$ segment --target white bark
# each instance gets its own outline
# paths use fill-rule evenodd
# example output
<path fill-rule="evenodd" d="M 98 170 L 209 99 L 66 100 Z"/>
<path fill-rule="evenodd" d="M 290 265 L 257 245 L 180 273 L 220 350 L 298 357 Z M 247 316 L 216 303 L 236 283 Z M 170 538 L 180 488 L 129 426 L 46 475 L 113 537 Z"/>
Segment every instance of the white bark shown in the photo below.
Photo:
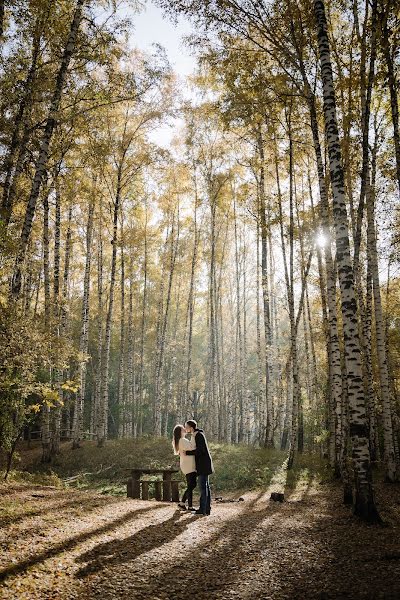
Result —
<path fill-rule="evenodd" d="M 94 208 L 94 200 L 92 200 L 89 206 L 89 211 L 86 232 L 86 256 L 84 276 L 84 281 L 82 305 L 81 318 L 81 326 L 79 350 L 81 355 L 80 360 L 79 372 L 80 378 L 79 385 L 79 389 L 76 395 L 74 411 L 73 446 L 75 448 L 79 447 L 83 434 L 83 418 L 84 404 L 86 385 L 86 372 L 87 366 L 86 357 L 88 350 L 89 328 L 89 309 L 91 259 L 92 251 L 92 239 Z"/>
<path fill-rule="evenodd" d="M 31 232 L 37 202 L 44 177 L 46 173 L 50 144 L 58 113 L 62 93 L 68 69 L 75 47 L 76 39 L 82 16 L 82 10 L 85 0 L 78 0 L 71 25 L 70 30 L 62 58 L 59 70 L 57 74 L 56 82 L 43 135 L 41 142 L 30 194 L 27 205 L 13 277 L 12 284 L 12 293 L 14 297 L 18 297 L 20 293 L 22 280 L 21 270 L 25 257 L 27 247 Z"/>
<path fill-rule="evenodd" d="M 335 93 L 324 3 L 320 0 L 315 0 L 314 8 L 317 25 L 318 46 L 323 88 L 323 107 L 330 168 L 330 176 L 333 199 L 333 211 L 336 239 L 336 251 L 341 297 L 341 306 L 343 322 L 345 355 L 347 377 L 351 448 L 355 487 L 354 502 L 354 512 L 366 520 L 375 520 L 379 518 L 376 510 L 372 488 L 368 430 L 366 424 L 366 411 L 363 385 L 357 307 L 350 249 L 348 225 L 344 186 L 344 177 L 337 123 Z"/>

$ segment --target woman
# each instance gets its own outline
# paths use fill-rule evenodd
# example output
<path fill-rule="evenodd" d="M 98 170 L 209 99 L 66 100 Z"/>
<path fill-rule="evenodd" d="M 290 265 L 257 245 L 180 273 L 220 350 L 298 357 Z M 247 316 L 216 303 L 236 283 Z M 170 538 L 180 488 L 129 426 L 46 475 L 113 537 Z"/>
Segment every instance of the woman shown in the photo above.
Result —
<path fill-rule="evenodd" d="M 197 484 L 197 476 L 195 464 L 195 456 L 184 455 L 186 450 L 195 450 L 195 443 L 190 441 L 185 437 L 186 430 L 182 425 L 179 424 L 175 426 L 173 433 L 173 441 L 172 443 L 175 455 L 180 455 L 180 469 L 186 477 L 187 487 L 183 495 L 182 500 L 178 505 L 182 510 L 186 510 L 186 500 L 188 504 L 188 510 L 193 510 L 193 491 Z"/>

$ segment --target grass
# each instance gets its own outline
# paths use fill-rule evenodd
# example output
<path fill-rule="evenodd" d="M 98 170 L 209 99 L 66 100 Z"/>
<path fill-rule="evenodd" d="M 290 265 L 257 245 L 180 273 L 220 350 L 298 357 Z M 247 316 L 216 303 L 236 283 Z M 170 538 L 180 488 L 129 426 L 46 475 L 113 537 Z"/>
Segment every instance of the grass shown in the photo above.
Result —
<path fill-rule="evenodd" d="M 179 467 L 179 459 L 173 455 L 170 441 L 164 438 L 145 437 L 138 440 L 128 439 L 108 441 L 103 448 L 98 448 L 95 442 L 85 442 L 80 449 L 72 450 L 70 443 L 63 444 L 61 452 L 50 466 L 40 464 L 40 447 L 28 450 L 22 446 L 20 450 L 20 470 L 10 473 L 10 481 L 25 483 L 58 486 L 72 486 L 82 489 L 95 489 L 104 494 L 126 495 L 126 482 L 130 469 L 137 467 L 160 468 Z M 305 454 L 297 456 L 293 469 L 288 472 L 284 469 L 286 453 L 278 450 L 265 449 L 242 445 L 232 445 L 211 443 L 210 448 L 213 458 L 215 472 L 211 480 L 214 494 L 266 488 L 270 485 L 294 487 L 299 480 L 317 476 L 319 481 L 327 481 L 332 477 L 326 464 L 318 456 Z M 176 474 L 183 482 L 184 476 Z"/>

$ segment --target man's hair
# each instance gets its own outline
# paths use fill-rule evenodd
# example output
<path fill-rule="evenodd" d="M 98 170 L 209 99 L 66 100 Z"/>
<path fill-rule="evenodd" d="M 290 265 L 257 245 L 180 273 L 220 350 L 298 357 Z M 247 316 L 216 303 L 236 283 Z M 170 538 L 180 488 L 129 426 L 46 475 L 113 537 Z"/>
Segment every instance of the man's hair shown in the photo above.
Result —
<path fill-rule="evenodd" d="M 197 422 L 193 420 L 190 420 L 186 421 L 186 426 L 192 427 L 193 429 L 197 429 Z"/>

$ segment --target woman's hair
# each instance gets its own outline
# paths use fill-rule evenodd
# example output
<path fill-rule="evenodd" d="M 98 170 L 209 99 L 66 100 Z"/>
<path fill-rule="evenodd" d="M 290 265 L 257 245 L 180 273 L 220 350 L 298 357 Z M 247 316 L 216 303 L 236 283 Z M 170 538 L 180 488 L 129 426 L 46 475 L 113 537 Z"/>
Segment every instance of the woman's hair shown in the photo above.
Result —
<path fill-rule="evenodd" d="M 174 450 L 174 454 L 178 455 L 179 453 L 179 441 L 182 436 L 182 430 L 185 430 L 184 429 L 183 425 L 179 424 L 177 424 L 174 428 L 173 432 L 173 436 L 172 445 Z"/>
<path fill-rule="evenodd" d="M 193 429 L 197 429 L 197 422 L 194 420 L 188 420 L 186 423 L 186 425 L 193 428 Z"/>

